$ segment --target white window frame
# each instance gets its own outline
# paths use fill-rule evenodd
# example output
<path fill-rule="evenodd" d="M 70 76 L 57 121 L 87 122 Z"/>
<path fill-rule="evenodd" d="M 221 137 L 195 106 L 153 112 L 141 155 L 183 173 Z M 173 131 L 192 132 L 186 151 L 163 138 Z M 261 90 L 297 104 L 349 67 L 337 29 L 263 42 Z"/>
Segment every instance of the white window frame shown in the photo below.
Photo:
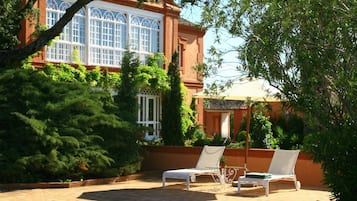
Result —
<path fill-rule="evenodd" d="M 57 62 L 66 62 L 70 63 L 74 62 L 74 51 L 77 49 L 79 53 L 78 57 L 83 63 L 85 60 L 85 54 L 86 50 L 85 39 L 85 19 L 86 13 L 84 9 L 82 9 L 76 13 L 72 20 L 64 27 L 64 31 L 57 39 L 53 40 L 53 46 L 46 46 L 46 59 L 50 61 Z M 56 5 L 57 9 L 46 7 L 46 25 L 51 26 L 64 14 L 66 8 L 70 7 L 70 2 L 64 1 L 50 0 Z M 48 23 L 49 19 L 49 13 L 54 14 L 56 19 L 51 20 L 51 24 Z M 76 20 L 83 21 L 82 28 L 80 23 L 76 24 Z M 75 41 L 76 37 L 78 37 L 78 41 Z M 78 34 L 76 34 L 78 30 Z M 79 25 L 79 27 L 76 26 Z"/>
<path fill-rule="evenodd" d="M 85 23 L 84 44 L 76 43 L 72 41 L 65 42 L 60 39 L 58 40 L 54 40 L 54 47 L 47 47 L 46 60 L 53 62 L 62 62 L 73 63 L 73 49 L 79 49 L 80 59 L 84 64 L 91 65 L 96 65 L 114 67 L 120 67 L 120 64 L 123 53 L 127 48 L 136 53 L 142 63 L 144 63 L 149 55 L 154 53 L 161 52 L 163 48 L 163 14 L 125 6 L 102 1 L 94 1 L 85 6 L 85 14 L 84 19 Z M 126 31 L 125 35 L 126 47 L 116 48 L 114 43 L 114 47 L 105 46 L 102 41 L 100 45 L 92 44 L 91 33 L 91 10 L 92 8 L 104 10 L 110 12 L 121 13 L 126 16 Z M 137 27 L 139 35 L 137 42 L 138 48 L 132 48 L 132 32 Z M 58 45 L 65 46 L 71 46 L 70 51 L 62 51 L 63 54 L 68 53 L 60 58 L 60 49 Z M 131 23 L 131 18 L 137 18 L 142 20 L 136 26 Z M 60 1 L 66 3 L 71 4 L 74 0 L 51 0 L 56 2 Z M 47 7 L 46 8 L 46 13 L 52 10 Z M 48 24 L 48 15 L 46 18 L 46 24 Z M 148 33 L 145 38 L 143 33 Z M 102 24 L 108 21 L 102 20 Z M 144 23 L 149 21 L 149 25 Z M 74 40 L 72 36 L 70 40 Z M 125 40 L 121 38 L 122 42 Z M 101 35 L 101 41 L 103 38 Z M 116 38 L 115 35 L 112 37 Z"/>
<path fill-rule="evenodd" d="M 144 126 L 152 129 L 147 129 L 143 132 L 145 133 L 144 139 L 149 141 L 157 139 L 160 137 L 161 123 L 161 99 L 157 92 L 153 90 L 149 89 L 144 89 L 137 95 L 138 99 L 138 119 L 137 123 L 140 125 Z M 150 107 L 150 101 L 152 101 L 152 104 L 150 109 Z M 152 113 L 149 112 L 151 111 Z"/>

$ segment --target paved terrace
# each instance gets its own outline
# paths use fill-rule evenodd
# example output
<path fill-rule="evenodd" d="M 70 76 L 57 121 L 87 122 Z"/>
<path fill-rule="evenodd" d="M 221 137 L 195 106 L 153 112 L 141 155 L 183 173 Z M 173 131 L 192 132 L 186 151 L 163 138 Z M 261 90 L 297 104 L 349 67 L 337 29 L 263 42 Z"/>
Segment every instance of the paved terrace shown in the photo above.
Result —
<path fill-rule="evenodd" d="M 331 193 L 322 188 L 310 188 L 302 185 L 302 190 L 296 191 L 292 183 L 270 183 L 270 193 L 268 197 L 265 196 L 263 187 L 250 187 L 242 188 L 241 194 L 237 194 L 237 188 L 228 184 L 222 185 L 218 183 L 214 183 L 204 178 L 197 177 L 197 182 L 191 184 L 190 191 L 185 190 L 185 185 L 183 181 L 177 180 L 168 180 L 166 189 L 161 187 L 161 173 L 147 174 L 140 178 L 111 184 L 67 188 L 37 189 L 15 190 L 2 190 L 0 193 L 0 200 L 3 201 L 208 201 L 212 200 L 229 201 L 254 201 L 252 200 L 265 201 L 329 201 Z"/>

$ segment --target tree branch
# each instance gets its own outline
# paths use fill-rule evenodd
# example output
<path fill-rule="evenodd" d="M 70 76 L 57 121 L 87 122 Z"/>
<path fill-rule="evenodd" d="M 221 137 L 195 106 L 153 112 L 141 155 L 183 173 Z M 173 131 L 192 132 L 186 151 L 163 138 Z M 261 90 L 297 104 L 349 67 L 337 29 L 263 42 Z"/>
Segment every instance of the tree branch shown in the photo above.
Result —
<path fill-rule="evenodd" d="M 49 29 L 41 33 L 38 38 L 27 45 L 23 47 L 18 48 L 9 50 L 0 50 L 0 67 L 4 67 L 8 65 L 14 64 L 41 50 L 44 46 L 48 44 L 49 41 L 53 39 L 60 34 L 67 23 L 71 21 L 76 12 L 89 3 L 94 0 L 78 0 L 68 8 L 65 13 L 55 25 Z"/>

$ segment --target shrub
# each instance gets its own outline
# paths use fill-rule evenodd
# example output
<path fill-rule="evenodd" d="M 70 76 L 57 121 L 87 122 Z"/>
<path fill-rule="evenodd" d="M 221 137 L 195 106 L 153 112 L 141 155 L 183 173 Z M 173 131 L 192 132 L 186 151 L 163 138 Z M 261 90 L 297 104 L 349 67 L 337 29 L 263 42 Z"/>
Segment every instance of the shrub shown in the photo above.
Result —
<path fill-rule="evenodd" d="M 273 124 L 273 134 L 275 138 L 279 139 L 279 147 L 283 149 L 302 149 L 302 147 L 305 135 L 304 130 L 305 125 L 302 118 L 298 116 L 293 114 L 290 114 L 286 116 L 283 116 L 276 121 L 277 122 Z"/>
<path fill-rule="evenodd" d="M 278 139 L 275 139 L 273 135 L 272 128 L 272 124 L 270 120 L 269 116 L 266 116 L 266 105 L 260 103 L 253 106 L 255 110 L 252 109 L 252 110 L 249 133 L 249 138 L 250 146 L 256 148 L 275 148 L 278 144 Z M 246 117 L 247 119 L 246 115 L 241 123 L 240 130 L 245 132 L 246 128 Z M 244 139 L 245 141 L 245 136 Z"/>
<path fill-rule="evenodd" d="M 336 200 L 354 200 L 357 189 L 356 185 L 357 171 L 357 148 L 356 144 L 357 140 L 357 124 L 347 117 L 346 119 L 341 119 L 334 125 L 330 125 L 320 129 L 311 130 L 308 136 L 305 137 L 304 145 L 304 149 L 312 153 L 316 162 L 322 162 L 322 167 L 324 171 L 324 181 L 333 191 L 334 197 L 339 198 Z"/>
<path fill-rule="evenodd" d="M 230 144 L 231 142 L 232 141 L 228 138 L 222 138 L 221 135 L 216 135 L 212 137 L 214 138 L 202 138 L 195 141 L 193 145 L 196 146 L 212 145 L 213 146 L 226 146 Z"/>
<path fill-rule="evenodd" d="M 71 82 L 53 81 L 38 71 L 18 69 L 7 71 L 0 76 L 0 91 L 2 95 L 0 99 L 0 108 L 1 112 L 0 121 L 0 151 L 3 155 L 0 162 L 2 169 L 0 176 L 2 182 L 20 182 L 43 181 L 66 179 L 77 179 L 88 173 L 97 173 L 110 166 L 113 162 L 106 150 L 98 146 L 98 142 L 104 141 L 102 137 L 93 131 L 93 127 L 103 124 L 115 126 L 121 123 L 114 115 L 105 113 L 102 102 L 103 93 L 91 91 L 89 87 L 78 82 Z"/>

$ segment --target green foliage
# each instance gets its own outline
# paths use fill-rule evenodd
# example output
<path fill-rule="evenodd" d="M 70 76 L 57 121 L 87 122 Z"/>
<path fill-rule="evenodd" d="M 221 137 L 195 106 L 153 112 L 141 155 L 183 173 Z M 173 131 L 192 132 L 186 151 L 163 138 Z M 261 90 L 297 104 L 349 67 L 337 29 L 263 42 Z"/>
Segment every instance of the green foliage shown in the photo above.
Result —
<path fill-rule="evenodd" d="M 266 111 L 259 109 L 258 108 L 258 112 L 253 112 L 251 121 L 250 134 L 249 136 L 250 146 L 255 147 L 263 148 L 267 148 L 267 144 L 268 145 L 273 148 L 290 149 L 303 149 L 303 143 L 305 135 L 305 130 L 304 132 L 305 125 L 302 118 L 294 114 L 289 114 L 273 121 L 267 115 Z M 235 141 L 240 145 L 234 145 L 238 147 L 241 145 L 244 147 L 245 142 L 246 124 L 246 117 L 244 117 L 243 121 L 240 127 L 240 131 L 235 135 Z M 267 133 L 269 138 L 268 144 L 265 143 L 265 138 L 266 138 L 264 133 Z M 253 143 L 254 140 L 260 143 Z"/>
<path fill-rule="evenodd" d="M 172 61 L 170 62 L 168 71 L 169 83 L 170 89 L 163 93 L 162 110 L 162 125 L 161 134 L 165 145 L 184 145 L 184 138 L 182 130 L 181 107 L 182 103 L 181 84 L 180 75 L 178 67 L 178 54 L 179 53 L 175 52 L 172 57 Z"/>
<path fill-rule="evenodd" d="M 32 56 L 38 52 L 46 45 L 50 43 L 55 37 L 59 36 L 65 26 L 70 21 L 77 11 L 93 0 L 82 0 L 74 1 L 57 22 L 49 29 L 44 26 L 39 24 L 39 11 L 37 3 L 37 0 L 28 0 L 24 1 L 20 0 L 4 0 L 0 2 L 0 51 L 0 65 L 2 69 L 7 68 L 15 68 L 19 66 L 23 60 L 24 60 L 28 57 Z M 19 45 L 20 41 L 18 37 L 27 35 L 23 35 L 22 30 L 24 32 L 23 25 L 27 26 L 29 25 L 34 27 L 35 29 L 32 33 L 28 33 L 32 36 L 30 42 L 22 41 L 27 44 Z M 26 31 L 31 31 L 30 29 L 26 29 Z"/>
<path fill-rule="evenodd" d="M 25 70 L 10 71 L 2 74 L 0 81 L 0 92 L 5 95 L 0 98 L 1 119 L 0 140 L 1 148 L 0 161 L 3 168 L 2 182 L 11 182 L 54 181 L 58 180 L 116 176 L 132 173 L 140 169 L 141 164 L 140 147 L 138 143 L 139 133 L 137 125 L 119 119 L 115 114 L 118 110 L 109 93 L 110 89 L 115 88 L 119 82 L 119 76 L 115 73 L 109 73 L 106 69 L 101 73 L 98 68 L 88 72 L 80 63 L 76 68 L 66 64 L 46 64 L 43 70 L 35 71 L 29 63 L 24 63 Z M 27 146 L 17 146 L 23 144 Z"/>
<path fill-rule="evenodd" d="M 275 146 L 274 142 L 273 133 L 271 128 L 272 124 L 269 120 L 269 117 L 265 116 L 262 112 L 254 112 L 250 127 L 251 139 L 251 147 L 258 148 L 268 148 L 273 147 Z"/>
<path fill-rule="evenodd" d="M 24 4 L 22 0 L 2 0 L 0 3 L 0 14 L 1 12 L 0 19 L 0 49 L 8 49 L 15 48 L 20 42 L 18 38 L 18 34 L 21 28 L 21 23 L 23 19 L 27 16 L 27 17 L 31 18 L 35 17 L 36 11 L 32 9 L 32 5 L 28 8 L 24 7 Z"/>
<path fill-rule="evenodd" d="M 190 106 L 187 105 L 186 101 L 182 101 L 181 110 L 181 122 L 183 135 L 184 137 L 185 145 L 192 145 L 196 140 L 204 138 L 205 134 L 201 127 L 197 122 L 196 105 L 196 101 L 193 97 Z M 183 83 L 181 83 L 181 96 L 184 97 L 186 93 L 187 88 L 185 87 Z"/>
<path fill-rule="evenodd" d="M 123 119 L 132 123 L 135 123 L 137 120 L 137 111 L 138 107 L 137 102 L 137 95 L 139 91 L 139 84 L 136 78 L 138 74 L 138 69 L 140 62 L 138 58 L 134 56 L 134 52 L 126 51 L 122 60 L 121 73 L 121 83 L 118 90 L 118 93 L 115 100 L 118 106 L 119 116 Z"/>
<path fill-rule="evenodd" d="M 181 113 L 182 121 L 182 127 L 184 134 L 185 144 L 186 146 L 191 145 L 196 141 L 205 137 L 205 133 L 201 127 L 197 122 L 196 115 L 197 117 L 196 110 L 196 101 L 193 97 L 191 102 L 190 107 L 187 107 L 185 102 L 184 101 L 181 108 L 182 110 L 182 115 Z M 185 94 L 185 90 L 182 90 L 181 93 Z M 183 84 L 181 88 L 184 88 Z"/>
<path fill-rule="evenodd" d="M 116 128 L 123 124 L 115 115 L 104 110 L 102 101 L 104 94 L 98 91 L 94 92 L 86 85 L 76 82 L 55 81 L 47 77 L 40 71 L 18 69 L 16 70 L 8 70 L 0 76 L 0 91 L 2 95 L 0 99 L 1 116 L 0 135 L 1 150 L 2 156 L 0 162 L 2 167 L 1 176 L 1 182 L 18 182 L 51 181 L 66 178 L 78 179 L 86 175 L 98 174 L 106 169 L 114 162 L 106 150 L 97 145 L 104 140 L 94 129 L 99 126 L 104 126 Z"/>
<path fill-rule="evenodd" d="M 147 65 L 140 65 L 138 69 L 138 73 L 136 78 L 138 83 L 140 84 L 140 88 L 148 87 L 162 91 L 168 90 L 169 87 L 168 82 L 168 77 L 166 72 L 163 67 L 163 65 L 165 62 L 165 56 L 161 53 L 157 53 L 148 57 Z"/>
<path fill-rule="evenodd" d="M 82 64 L 77 64 L 77 67 L 73 67 L 72 65 L 63 63 L 57 64 L 50 63 L 46 63 L 43 67 L 43 72 L 52 79 L 56 81 L 66 81 L 71 82 L 76 81 L 88 84 L 93 87 L 108 88 L 114 88 L 118 86 L 120 82 L 120 76 L 116 73 L 109 73 L 106 69 L 102 73 L 99 67 L 97 67 L 89 72 Z"/>
<path fill-rule="evenodd" d="M 247 140 L 246 139 L 246 130 L 243 130 L 239 131 L 236 135 L 235 141 L 240 142 Z M 245 127 L 245 123 L 243 125 L 242 123 L 242 127 L 244 125 Z M 249 139 L 250 141 L 250 137 L 249 135 Z"/>
<path fill-rule="evenodd" d="M 296 111 L 302 112 L 306 124 L 313 136 L 303 145 L 314 154 L 316 161 L 321 162 L 325 175 L 325 180 L 337 200 L 353 200 L 355 195 L 356 187 L 349 182 L 356 177 L 355 165 L 351 165 L 351 161 L 356 161 L 357 146 L 350 144 L 351 141 L 355 142 L 357 116 L 356 69 L 357 63 L 356 50 L 357 2 L 348 0 L 333 1 L 317 0 L 284 1 L 274 0 L 250 0 L 204 1 L 199 0 L 195 1 L 182 1 L 187 4 L 202 6 L 203 10 L 202 17 L 202 26 L 224 29 L 234 36 L 243 39 L 244 43 L 227 52 L 237 51 L 238 58 L 242 61 L 242 69 L 251 77 L 263 77 L 279 89 L 281 93 Z M 218 57 L 218 64 L 222 63 L 219 57 L 225 52 L 221 51 L 215 52 L 210 58 Z M 348 133 L 349 138 L 335 137 Z"/>
<path fill-rule="evenodd" d="M 195 141 L 193 145 L 196 146 L 212 145 L 213 146 L 226 146 L 228 147 L 231 143 L 231 141 L 227 138 L 223 138 L 219 135 L 216 135 L 211 138 L 208 138 L 204 137 L 199 139 Z"/>
<path fill-rule="evenodd" d="M 357 137 L 356 130 L 357 128 L 355 123 L 351 122 L 351 119 L 340 120 L 341 121 L 337 124 L 330 127 L 312 131 L 305 139 L 305 147 L 314 154 L 316 161 L 323 161 L 322 167 L 325 172 L 324 180 L 333 191 L 334 196 L 341 200 L 354 200 L 356 190 L 355 184 L 357 176 L 357 170 L 356 172 L 357 165 L 356 161 L 357 157 L 356 147 Z"/>
<path fill-rule="evenodd" d="M 61 180 L 68 177 L 75 178 L 82 178 L 82 176 L 94 176 L 103 175 L 106 170 L 109 176 L 135 171 L 139 168 L 141 160 L 137 143 L 137 126 L 120 120 L 114 113 L 119 109 L 113 104 L 110 90 L 119 86 L 120 78 L 118 74 L 109 73 L 105 68 L 102 73 L 99 67 L 87 72 L 85 67 L 79 62 L 77 50 L 73 59 L 78 63 L 76 68 L 66 64 L 46 64 L 43 71 L 34 71 L 31 63 L 24 63 L 26 70 L 10 71 L 4 69 L 17 68 L 23 58 L 29 57 L 38 51 L 59 33 L 76 11 L 91 1 L 90 0 L 76 1 L 71 8 L 66 10 L 61 24 L 54 25 L 55 29 L 48 30 L 47 27 L 37 24 L 38 11 L 32 7 L 36 0 L 23 1 L 19 0 L 6 0 L 0 2 L 0 63 L 4 64 L 1 71 L 0 86 L 1 95 L 0 100 L 1 118 L 0 129 L 0 164 L 3 168 L 1 174 L 1 180 L 5 182 Z M 24 19 L 30 20 L 31 25 L 35 25 L 35 31 L 32 35 L 33 42 L 18 49 L 19 42 L 18 37 Z M 119 139 L 119 142 L 112 144 L 108 143 Z M 111 174 L 109 170 L 116 169 Z M 109 132 L 113 135 L 104 135 Z"/>
<path fill-rule="evenodd" d="M 109 126 L 111 125 L 105 125 L 97 126 L 95 129 L 105 141 L 100 142 L 100 146 L 107 150 L 109 155 L 114 161 L 112 165 L 104 173 L 108 176 L 117 176 L 124 175 L 137 172 L 141 168 L 141 164 L 142 158 L 140 154 L 141 152 L 141 148 L 138 142 L 141 136 L 139 135 L 140 131 L 138 126 L 135 124 L 127 122 L 122 122 L 122 124 L 114 129 Z M 115 111 L 116 108 L 110 108 Z"/>
<path fill-rule="evenodd" d="M 268 115 L 267 117 L 267 105 L 260 103 L 256 104 L 255 103 L 252 107 L 250 126 L 249 132 L 250 136 L 249 138 L 250 146 L 256 148 L 275 148 L 277 147 L 279 143 L 277 138 L 274 138 L 272 128 L 272 124 Z M 241 130 L 238 134 L 237 139 L 239 136 L 239 140 L 243 140 L 243 138 L 245 142 L 245 137 L 241 136 L 243 135 L 243 132 L 245 136 L 246 124 L 246 117 L 244 117 L 243 121 L 241 124 L 240 130 Z M 240 142 L 242 141 L 237 141 Z"/>
<path fill-rule="evenodd" d="M 305 134 L 304 130 L 305 126 L 304 122 L 302 118 L 296 115 L 292 114 L 287 114 L 289 115 L 283 116 L 275 122 L 273 123 L 273 127 L 274 137 L 278 139 L 279 143 L 279 147 L 282 149 L 303 149 L 303 146 Z"/>
<path fill-rule="evenodd" d="M 114 99 L 114 105 L 109 104 L 107 111 L 113 111 L 124 121 L 126 125 L 114 130 L 109 127 L 102 127 L 100 128 L 102 135 L 107 141 L 103 142 L 102 146 L 108 151 L 115 162 L 114 170 L 110 170 L 118 175 L 123 174 L 127 174 L 135 172 L 140 169 L 141 164 L 140 147 L 137 141 L 141 138 L 140 133 L 140 127 L 136 124 L 137 118 L 137 95 L 139 91 L 139 83 L 137 77 L 139 72 L 138 70 L 140 63 L 138 58 L 134 56 L 133 52 L 126 51 L 122 60 L 120 79 L 121 81 L 118 88 L 118 92 Z M 116 172 L 116 168 L 118 168 L 118 172 Z"/>
<path fill-rule="evenodd" d="M 246 143 L 246 130 L 242 130 L 238 132 L 235 137 L 234 142 L 229 145 L 232 148 L 244 148 Z M 249 132 L 248 141 L 249 143 L 251 140 L 251 135 Z M 241 126 L 245 125 L 245 123 L 244 124 L 243 122 Z M 243 129 L 242 127 L 241 129 Z"/>

